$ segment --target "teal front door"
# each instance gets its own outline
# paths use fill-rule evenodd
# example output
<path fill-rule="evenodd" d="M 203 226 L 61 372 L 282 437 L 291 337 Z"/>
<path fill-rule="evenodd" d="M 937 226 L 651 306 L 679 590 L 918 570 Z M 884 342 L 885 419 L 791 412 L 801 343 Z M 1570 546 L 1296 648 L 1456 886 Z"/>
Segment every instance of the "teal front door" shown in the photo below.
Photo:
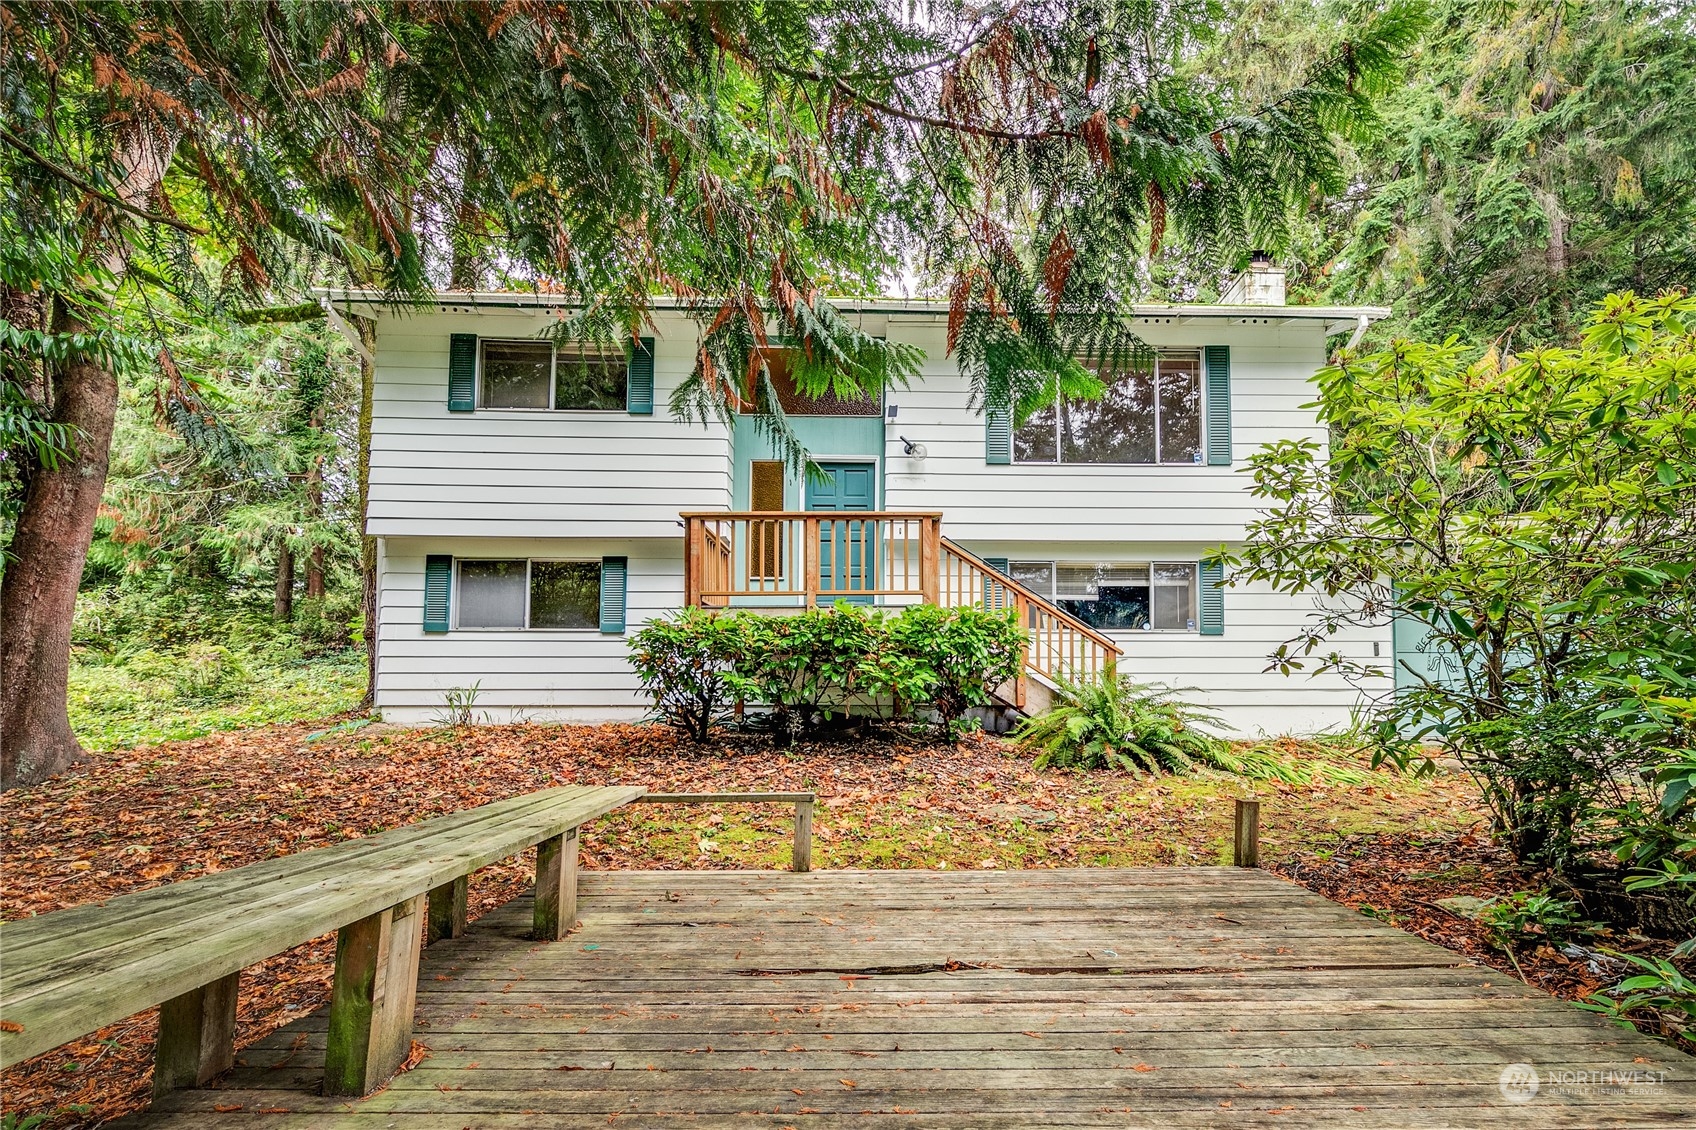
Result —
<path fill-rule="evenodd" d="M 823 603 L 846 598 L 856 603 L 870 603 L 870 591 L 876 589 L 879 532 L 875 520 L 847 519 L 820 523 L 820 586 L 827 595 Z M 877 501 L 876 464 L 860 462 L 830 462 L 817 464 L 824 478 L 808 475 L 806 493 L 808 511 L 854 512 L 876 510 Z"/>

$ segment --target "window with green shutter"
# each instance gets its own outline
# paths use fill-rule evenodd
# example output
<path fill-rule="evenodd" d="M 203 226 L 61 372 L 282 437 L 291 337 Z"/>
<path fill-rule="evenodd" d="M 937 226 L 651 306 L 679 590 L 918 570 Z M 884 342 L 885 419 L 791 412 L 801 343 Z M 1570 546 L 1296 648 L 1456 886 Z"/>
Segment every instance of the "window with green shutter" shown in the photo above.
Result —
<path fill-rule="evenodd" d="M 426 556 L 424 596 L 423 630 L 428 633 L 438 633 L 447 632 L 449 628 L 450 601 L 453 568 L 453 558 L 449 555 L 433 555 Z"/>
<path fill-rule="evenodd" d="M 1200 564 L 1199 621 L 1199 634 L 1219 636 L 1224 634 L 1224 606 L 1223 593 L 1224 571 L 1223 563 L 1217 560 L 1202 560 Z"/>
<path fill-rule="evenodd" d="M 626 625 L 628 560 L 625 556 L 611 556 L 602 558 L 600 596 L 600 630 L 604 633 L 623 633 Z"/>
<path fill-rule="evenodd" d="M 986 423 L 986 464 L 1012 464 L 1012 415 L 1010 404 L 1004 399 L 986 405 L 985 415 Z"/>
<path fill-rule="evenodd" d="M 477 373 L 478 339 L 476 334 L 451 334 L 450 339 L 448 394 L 448 409 L 452 412 L 470 412 L 474 410 Z"/>
<path fill-rule="evenodd" d="M 654 360 L 655 338 L 642 336 L 630 351 L 626 397 L 627 413 L 635 415 L 651 415 L 654 410 Z"/>
<path fill-rule="evenodd" d="M 1206 386 L 1206 440 L 1207 464 L 1217 466 L 1229 466 L 1232 461 L 1230 352 L 1229 346 L 1207 346 L 1204 351 L 1204 362 Z"/>

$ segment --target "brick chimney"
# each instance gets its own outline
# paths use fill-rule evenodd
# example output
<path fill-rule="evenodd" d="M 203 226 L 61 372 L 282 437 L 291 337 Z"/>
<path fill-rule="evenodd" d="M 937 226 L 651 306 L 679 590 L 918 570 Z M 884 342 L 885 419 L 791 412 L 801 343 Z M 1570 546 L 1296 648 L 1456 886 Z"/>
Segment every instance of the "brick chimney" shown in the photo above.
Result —
<path fill-rule="evenodd" d="M 1252 252 L 1250 266 L 1232 282 L 1220 300 L 1223 305 L 1256 305 L 1281 306 L 1286 304 L 1285 272 L 1282 268 L 1275 266 L 1271 254 L 1263 249 Z"/>

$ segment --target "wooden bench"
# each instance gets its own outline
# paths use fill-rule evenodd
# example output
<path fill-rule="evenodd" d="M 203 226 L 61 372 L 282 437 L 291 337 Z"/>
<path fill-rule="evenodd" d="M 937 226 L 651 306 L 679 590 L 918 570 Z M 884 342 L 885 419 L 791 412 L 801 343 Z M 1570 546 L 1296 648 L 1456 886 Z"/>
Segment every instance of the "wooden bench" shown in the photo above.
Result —
<path fill-rule="evenodd" d="M 362 1096 L 383 1083 L 409 1056 L 421 944 L 465 931 L 467 878 L 474 870 L 537 846 L 534 936 L 555 941 L 575 926 L 578 826 L 642 797 L 646 788 L 569 786 L 521 796 L 350 841 L 0 926 L 0 1067 L 9 1066 L 157 1004 L 161 1006 L 154 1093 L 203 1084 L 233 1065 L 237 983 L 241 969 L 334 930 L 338 932 L 325 1073 L 325 1093 Z"/>

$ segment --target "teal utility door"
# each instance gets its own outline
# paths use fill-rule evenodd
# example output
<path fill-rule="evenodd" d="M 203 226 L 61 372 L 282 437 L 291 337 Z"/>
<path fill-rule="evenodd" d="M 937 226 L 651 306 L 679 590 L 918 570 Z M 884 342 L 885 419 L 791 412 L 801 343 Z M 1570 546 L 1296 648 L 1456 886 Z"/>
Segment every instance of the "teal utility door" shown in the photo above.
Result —
<path fill-rule="evenodd" d="M 840 592 L 858 592 L 876 588 L 877 550 L 880 533 L 876 521 L 846 519 L 820 523 L 820 581 L 823 588 Z M 875 463 L 826 462 L 818 464 L 823 479 L 808 475 L 806 491 L 807 510 L 812 511 L 854 512 L 875 510 L 877 503 L 877 477 Z M 853 603 L 871 603 L 871 596 L 847 596 Z"/>

